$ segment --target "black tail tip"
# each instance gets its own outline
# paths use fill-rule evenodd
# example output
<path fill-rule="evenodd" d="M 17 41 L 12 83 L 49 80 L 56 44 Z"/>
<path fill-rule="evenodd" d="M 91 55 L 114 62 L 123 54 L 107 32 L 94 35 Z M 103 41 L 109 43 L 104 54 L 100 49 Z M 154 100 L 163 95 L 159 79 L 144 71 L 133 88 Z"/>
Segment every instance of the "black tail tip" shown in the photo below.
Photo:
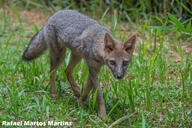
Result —
<path fill-rule="evenodd" d="M 25 53 L 23 53 L 22 58 L 22 60 L 27 61 L 31 61 L 32 59 L 28 57 L 26 57 Z"/>
<path fill-rule="evenodd" d="M 29 58 L 25 57 L 24 53 L 22 56 L 22 60 L 27 61 L 29 60 L 27 59 Z"/>

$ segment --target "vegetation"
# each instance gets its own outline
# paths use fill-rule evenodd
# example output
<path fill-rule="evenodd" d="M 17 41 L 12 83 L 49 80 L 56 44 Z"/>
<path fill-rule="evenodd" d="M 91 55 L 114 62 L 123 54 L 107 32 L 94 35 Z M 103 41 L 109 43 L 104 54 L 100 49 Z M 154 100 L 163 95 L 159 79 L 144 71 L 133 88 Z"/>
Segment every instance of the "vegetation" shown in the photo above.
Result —
<path fill-rule="evenodd" d="M 79 126 L 84 127 L 88 126 L 95 127 L 108 127 L 112 125 L 119 127 L 192 127 L 192 24 L 192 13 L 190 0 L 174 0 L 170 1 L 166 0 L 162 1 L 158 0 L 131 0 L 118 2 L 114 0 L 109 1 L 93 0 L 86 1 L 84 0 L 79 1 L 75 0 L 70 1 L 66 0 L 32 0 L 22 0 L 18 1 L 12 0 L 8 1 L 0 0 L 0 17 L 2 17 L 0 21 L 0 124 L 3 120 L 10 121 L 19 121 L 23 120 L 38 121 L 46 121 L 50 120 L 61 121 L 73 121 L 73 127 Z M 68 9 L 76 9 L 91 16 L 109 28 L 113 33 L 117 37 L 124 41 L 131 33 L 137 33 L 137 44 L 134 56 L 124 79 L 120 80 L 114 79 L 108 68 L 103 67 L 99 77 L 106 105 L 108 116 L 107 120 L 102 120 L 97 114 L 97 110 L 94 93 L 92 92 L 83 107 L 80 106 L 75 98 L 66 78 L 64 70 L 69 61 L 70 51 L 68 51 L 67 57 L 58 71 L 56 80 L 58 95 L 57 99 L 51 99 L 49 76 L 49 55 L 47 53 L 35 61 L 28 63 L 22 61 L 21 55 L 33 34 L 36 33 L 46 19 L 52 12 L 63 8 Z M 74 77 L 80 86 L 81 84 L 84 89 L 88 73 L 88 69 L 85 62 L 81 61 L 75 69 Z M 40 18 L 36 15 L 43 16 L 42 20 L 39 22 Z M 27 10 L 31 10 L 26 12 L 30 14 L 23 14 Z M 114 121 L 121 119 L 118 123 Z"/>

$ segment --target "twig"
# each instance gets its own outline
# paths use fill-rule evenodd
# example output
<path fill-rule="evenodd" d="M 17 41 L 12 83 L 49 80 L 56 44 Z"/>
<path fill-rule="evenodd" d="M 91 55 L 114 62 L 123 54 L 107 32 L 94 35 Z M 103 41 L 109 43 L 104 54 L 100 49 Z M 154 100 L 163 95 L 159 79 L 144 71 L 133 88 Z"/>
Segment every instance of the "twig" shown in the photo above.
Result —
<path fill-rule="evenodd" d="M 131 117 L 135 114 L 137 113 L 135 112 L 131 114 L 132 115 L 122 117 L 114 122 L 108 127 L 111 128 L 116 125 L 125 120 L 126 120 Z"/>
<path fill-rule="evenodd" d="M 93 123 L 97 124 L 99 123 L 92 118 L 94 117 L 98 120 L 99 120 L 100 123 L 102 123 L 102 121 L 98 116 L 94 115 L 90 115 L 89 118 Z M 104 123 L 105 127 L 109 128 L 108 127 L 108 125 Z"/>

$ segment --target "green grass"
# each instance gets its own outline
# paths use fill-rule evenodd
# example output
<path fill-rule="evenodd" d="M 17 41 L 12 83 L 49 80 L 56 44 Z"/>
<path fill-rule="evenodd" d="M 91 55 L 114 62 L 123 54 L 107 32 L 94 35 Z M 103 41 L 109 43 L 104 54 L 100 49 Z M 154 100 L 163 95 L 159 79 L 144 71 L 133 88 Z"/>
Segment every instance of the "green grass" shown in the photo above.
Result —
<path fill-rule="evenodd" d="M 117 22 L 117 17 L 113 18 L 113 27 L 109 26 L 113 29 L 113 34 L 125 41 L 125 32 L 120 30 L 123 26 L 128 29 L 127 33 L 137 32 L 138 36 L 135 54 L 124 79 L 119 81 L 114 79 L 108 68 L 104 66 L 101 70 L 99 77 L 102 90 L 106 105 L 108 116 L 107 120 L 101 120 L 97 115 L 97 106 L 95 103 L 95 97 L 93 91 L 83 107 L 79 105 L 70 88 L 64 71 L 69 60 L 70 51 L 62 65 L 58 70 L 56 80 L 58 98 L 52 99 L 50 94 L 49 71 L 49 57 L 48 52 L 36 60 L 28 63 L 22 61 L 21 56 L 33 33 L 34 34 L 42 24 L 31 26 L 26 22 L 25 17 L 21 17 L 16 8 L 11 9 L 15 12 L 15 17 L 10 16 L 1 7 L 0 12 L 1 21 L 0 19 L 0 124 L 3 120 L 10 121 L 19 121 L 23 120 L 36 121 L 46 121 L 50 120 L 61 121 L 73 121 L 73 127 L 81 126 L 82 127 L 88 126 L 95 127 L 107 127 L 117 120 L 123 117 L 131 117 L 119 123 L 115 127 L 191 127 L 192 121 L 192 52 L 186 54 L 185 47 L 191 45 L 191 35 L 190 27 L 191 21 L 185 24 L 180 23 L 180 21 L 170 14 L 164 23 L 162 19 L 154 21 L 149 20 L 145 22 L 141 20 L 139 24 L 130 24 L 136 26 L 136 30 L 125 27 L 125 25 L 129 26 L 129 23 Z M 88 69 L 85 62 L 81 61 L 75 69 L 74 77 L 78 83 L 84 89 L 86 81 L 88 73 Z M 98 19 L 104 24 L 111 24 L 111 19 L 107 21 L 107 14 L 103 14 L 102 18 Z M 152 22 L 157 22 L 161 20 L 161 25 L 155 27 Z M 171 22 L 168 27 L 166 22 Z"/>

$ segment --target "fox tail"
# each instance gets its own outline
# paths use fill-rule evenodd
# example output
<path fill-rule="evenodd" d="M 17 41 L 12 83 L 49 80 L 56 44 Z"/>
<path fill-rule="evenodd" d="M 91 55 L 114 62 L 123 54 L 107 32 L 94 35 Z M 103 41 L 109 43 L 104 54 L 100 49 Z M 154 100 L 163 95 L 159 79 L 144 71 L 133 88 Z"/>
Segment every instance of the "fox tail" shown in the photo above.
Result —
<path fill-rule="evenodd" d="M 30 42 L 27 47 L 22 56 L 22 59 L 26 61 L 29 61 L 39 57 L 47 48 L 46 43 L 44 39 L 43 29 L 42 28 L 39 32 L 34 35 L 30 41 Z"/>

